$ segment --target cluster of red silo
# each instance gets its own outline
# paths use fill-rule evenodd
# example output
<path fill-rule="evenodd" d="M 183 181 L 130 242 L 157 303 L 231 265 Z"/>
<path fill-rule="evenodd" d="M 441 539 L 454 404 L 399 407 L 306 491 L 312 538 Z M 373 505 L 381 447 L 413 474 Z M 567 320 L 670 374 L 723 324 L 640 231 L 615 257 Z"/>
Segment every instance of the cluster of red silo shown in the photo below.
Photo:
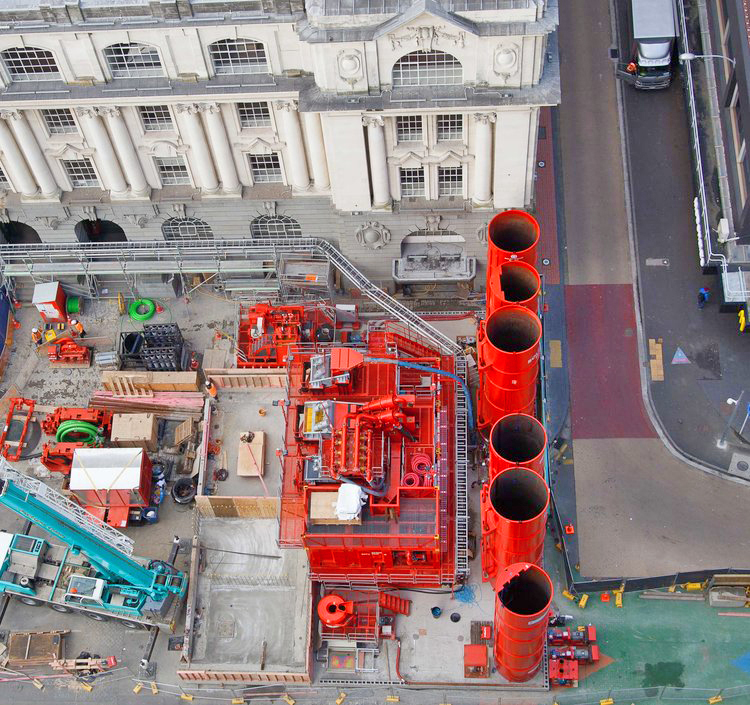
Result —
<path fill-rule="evenodd" d="M 540 278 L 535 266 L 540 229 L 534 217 L 522 211 L 508 210 L 495 216 L 488 225 L 487 305 L 485 322 L 479 329 L 478 350 L 480 381 L 478 407 L 479 427 L 489 430 L 490 459 L 489 480 L 481 490 L 482 554 L 483 579 L 492 583 L 496 593 L 494 653 L 497 669 L 504 678 L 516 682 L 528 681 L 537 673 L 542 663 L 549 609 L 553 593 L 551 579 L 541 567 L 550 494 L 544 475 L 544 461 L 547 438 L 543 425 L 534 417 L 542 328 L 538 313 Z"/>

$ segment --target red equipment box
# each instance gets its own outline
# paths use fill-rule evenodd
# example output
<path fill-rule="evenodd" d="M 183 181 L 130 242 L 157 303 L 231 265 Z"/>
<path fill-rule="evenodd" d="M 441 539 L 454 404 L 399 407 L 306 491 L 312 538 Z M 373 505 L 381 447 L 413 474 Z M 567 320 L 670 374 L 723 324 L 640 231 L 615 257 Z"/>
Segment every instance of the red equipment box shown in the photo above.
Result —
<path fill-rule="evenodd" d="M 548 629 L 548 644 L 552 646 L 583 645 L 587 645 L 596 641 L 596 628 L 591 624 L 580 629 L 572 630 L 569 628 L 552 628 Z"/>
<path fill-rule="evenodd" d="M 59 282 L 50 282 L 46 283 L 37 283 L 34 288 L 32 302 L 39 312 L 43 320 L 47 323 L 63 323 L 67 321 L 66 304 L 66 295 Z"/>
<path fill-rule="evenodd" d="M 549 680 L 551 685 L 565 687 L 578 687 L 579 669 L 579 665 L 576 660 L 560 659 L 549 659 Z"/>

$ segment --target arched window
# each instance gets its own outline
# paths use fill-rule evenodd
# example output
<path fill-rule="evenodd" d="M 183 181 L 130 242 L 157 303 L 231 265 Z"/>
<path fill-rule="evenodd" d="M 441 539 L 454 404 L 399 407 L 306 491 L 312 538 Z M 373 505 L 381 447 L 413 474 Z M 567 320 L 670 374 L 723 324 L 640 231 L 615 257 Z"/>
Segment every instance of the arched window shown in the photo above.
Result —
<path fill-rule="evenodd" d="M 208 47 L 210 57 L 215 74 L 219 75 L 226 74 L 268 73 L 268 64 L 263 44 L 255 41 L 243 39 L 227 39 L 215 42 Z"/>
<path fill-rule="evenodd" d="M 463 75 L 461 63 L 453 56 L 441 51 L 416 51 L 401 57 L 394 65 L 392 73 L 392 84 L 394 88 L 410 86 L 436 86 L 459 85 L 463 83 Z"/>
<path fill-rule="evenodd" d="M 52 52 L 43 49 L 31 47 L 14 47 L 1 52 L 2 61 L 11 81 L 59 80 L 61 78 L 59 70 Z"/>
<path fill-rule="evenodd" d="M 187 218 L 172 218 L 165 221 L 162 225 L 162 234 L 166 240 L 195 239 L 213 239 L 213 233 L 209 225 L 200 219 L 189 217 Z"/>
<path fill-rule="evenodd" d="M 165 75 L 157 49 L 153 47 L 137 43 L 118 43 L 106 47 L 103 52 L 112 78 L 133 78 L 156 77 Z"/>
<path fill-rule="evenodd" d="M 277 216 L 263 215 L 257 217 L 251 221 L 250 228 L 252 238 L 254 237 L 301 236 L 301 227 L 297 221 L 288 216 L 282 215 Z"/>

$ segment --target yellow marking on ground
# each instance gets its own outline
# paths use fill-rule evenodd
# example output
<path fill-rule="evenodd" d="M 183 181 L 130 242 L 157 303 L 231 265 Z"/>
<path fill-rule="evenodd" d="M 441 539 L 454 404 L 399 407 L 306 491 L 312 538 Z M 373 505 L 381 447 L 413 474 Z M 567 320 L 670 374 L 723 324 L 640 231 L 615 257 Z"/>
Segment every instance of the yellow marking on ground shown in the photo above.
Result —
<path fill-rule="evenodd" d="M 663 358 L 663 341 L 661 338 L 657 339 L 650 338 L 648 342 L 650 359 L 649 361 L 651 377 L 652 381 L 664 381 Z"/>
<path fill-rule="evenodd" d="M 549 342 L 550 366 L 552 368 L 562 368 L 562 353 L 561 340 L 551 339 Z"/>

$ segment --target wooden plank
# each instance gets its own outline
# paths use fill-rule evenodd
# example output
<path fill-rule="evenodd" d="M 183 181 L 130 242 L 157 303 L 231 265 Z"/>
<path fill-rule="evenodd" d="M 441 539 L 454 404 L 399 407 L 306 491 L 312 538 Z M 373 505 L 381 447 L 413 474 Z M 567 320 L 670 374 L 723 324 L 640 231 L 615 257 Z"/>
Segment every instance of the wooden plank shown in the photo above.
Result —
<path fill-rule="evenodd" d="M 104 370 L 102 374 L 102 385 L 106 390 L 117 392 L 120 384 L 129 385 L 152 391 L 167 391 L 196 392 L 200 390 L 198 371 L 172 372 L 126 371 L 118 371 Z"/>
<path fill-rule="evenodd" d="M 262 477 L 264 474 L 265 450 L 265 433 L 261 431 L 255 431 L 253 436 L 253 440 L 249 443 L 244 440 L 246 433 L 242 431 L 239 435 L 238 444 L 237 469 L 237 475 L 243 477 Z"/>
<path fill-rule="evenodd" d="M 361 516 L 350 520 L 343 520 L 338 518 L 335 510 L 338 492 L 337 490 L 326 491 L 318 491 L 310 493 L 310 497 L 309 518 L 311 523 L 315 525 L 361 525 Z"/>

